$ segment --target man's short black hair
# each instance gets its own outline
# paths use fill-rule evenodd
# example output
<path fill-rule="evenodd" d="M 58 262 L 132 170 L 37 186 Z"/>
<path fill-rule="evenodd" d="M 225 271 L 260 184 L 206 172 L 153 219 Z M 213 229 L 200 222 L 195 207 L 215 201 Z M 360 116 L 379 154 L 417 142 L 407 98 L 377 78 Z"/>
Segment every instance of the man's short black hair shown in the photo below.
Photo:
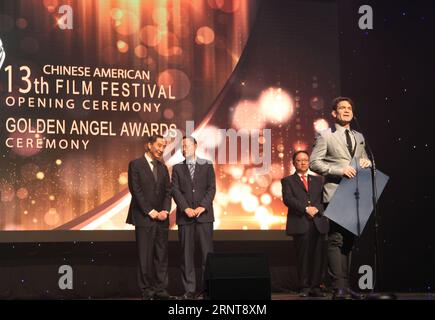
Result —
<path fill-rule="evenodd" d="M 152 144 L 156 142 L 157 140 L 157 139 L 161 138 L 159 139 L 163 139 L 165 138 L 161 135 L 153 135 L 149 136 L 146 142 L 148 145 L 148 143 Z"/>
<path fill-rule="evenodd" d="M 293 155 L 292 157 L 292 161 L 295 162 L 296 160 L 297 155 L 301 153 L 305 153 L 308 157 L 310 156 L 308 152 L 304 150 L 298 150 L 300 151 L 296 151 Z"/>
<path fill-rule="evenodd" d="M 352 106 L 353 112 L 355 109 L 355 107 L 354 103 L 351 98 L 347 97 L 337 97 L 333 99 L 331 104 L 332 110 L 338 111 L 337 110 L 338 104 L 343 101 L 347 101 Z"/>
<path fill-rule="evenodd" d="M 194 142 L 195 145 L 197 145 L 197 142 L 195 138 L 191 136 L 183 136 L 182 140 L 188 139 Z"/>

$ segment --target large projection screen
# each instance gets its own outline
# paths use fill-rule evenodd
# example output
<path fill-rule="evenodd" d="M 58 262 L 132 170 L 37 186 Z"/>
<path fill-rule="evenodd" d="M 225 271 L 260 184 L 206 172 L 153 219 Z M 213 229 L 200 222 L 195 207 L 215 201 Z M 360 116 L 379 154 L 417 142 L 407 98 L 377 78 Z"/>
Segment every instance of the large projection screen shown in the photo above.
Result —
<path fill-rule="evenodd" d="M 143 155 L 145 139 L 152 134 L 165 134 L 170 139 L 175 131 L 193 133 L 199 144 L 199 155 L 214 161 L 217 189 L 214 205 L 216 220 L 214 226 L 216 230 L 284 230 L 287 210 L 282 202 L 280 180 L 294 171 L 291 158 L 295 151 L 303 149 L 310 151 L 316 132 L 330 127 L 330 100 L 339 93 L 339 57 L 337 7 L 335 1 L 259 1 L 253 0 L 153 1 L 89 0 L 85 1 L 5 0 L 0 3 L 0 165 L 0 231 L 119 230 L 133 229 L 125 221 L 130 200 L 127 176 L 128 162 Z M 168 167 L 182 160 L 179 150 L 170 144 Z M 237 160 L 218 157 L 230 149 L 231 144 L 236 144 Z M 174 202 L 170 218 L 170 229 L 176 229 Z M 254 159 L 254 142 L 259 142 L 258 157 Z"/>

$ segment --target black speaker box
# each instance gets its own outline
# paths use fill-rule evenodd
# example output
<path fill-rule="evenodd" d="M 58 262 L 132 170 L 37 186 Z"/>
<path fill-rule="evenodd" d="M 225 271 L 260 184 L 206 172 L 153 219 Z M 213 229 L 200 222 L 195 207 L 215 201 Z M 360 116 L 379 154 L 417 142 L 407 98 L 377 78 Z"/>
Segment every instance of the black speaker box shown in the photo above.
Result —
<path fill-rule="evenodd" d="M 204 276 L 205 284 L 205 298 L 212 300 L 271 300 L 271 287 L 269 267 L 267 257 L 261 253 L 209 253 L 207 257 Z"/>

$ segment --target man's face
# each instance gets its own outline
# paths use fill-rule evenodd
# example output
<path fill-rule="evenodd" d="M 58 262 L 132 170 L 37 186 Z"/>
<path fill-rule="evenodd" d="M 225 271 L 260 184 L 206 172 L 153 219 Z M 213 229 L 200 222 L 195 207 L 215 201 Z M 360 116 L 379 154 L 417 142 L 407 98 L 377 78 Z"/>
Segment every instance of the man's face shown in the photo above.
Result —
<path fill-rule="evenodd" d="M 306 154 L 302 152 L 296 156 L 294 164 L 295 167 L 297 172 L 305 174 L 308 171 L 309 167 L 309 156 Z"/>
<path fill-rule="evenodd" d="M 191 158 L 194 156 L 196 151 L 197 145 L 195 145 L 194 141 L 190 139 L 183 139 L 182 142 L 182 153 L 185 158 Z"/>
<path fill-rule="evenodd" d="M 352 105 L 347 101 L 342 101 L 338 103 L 336 110 L 332 110 L 332 115 L 340 125 L 344 125 L 348 124 L 352 121 L 353 117 L 353 112 Z"/>
<path fill-rule="evenodd" d="M 163 156 L 163 153 L 167 143 L 165 139 L 161 138 L 157 138 L 157 140 L 153 143 L 152 144 L 150 143 L 147 144 L 150 154 L 151 152 L 152 157 L 156 159 L 161 160 Z"/>

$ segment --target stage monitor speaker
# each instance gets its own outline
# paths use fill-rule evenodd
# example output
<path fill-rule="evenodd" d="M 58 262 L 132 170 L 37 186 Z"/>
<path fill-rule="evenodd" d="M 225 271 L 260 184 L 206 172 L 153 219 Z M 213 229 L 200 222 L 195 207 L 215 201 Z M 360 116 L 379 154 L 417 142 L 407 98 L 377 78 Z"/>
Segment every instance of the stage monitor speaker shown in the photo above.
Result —
<path fill-rule="evenodd" d="M 205 298 L 212 300 L 271 300 L 271 284 L 269 267 L 267 257 L 261 253 L 209 253 L 207 257 L 204 276 L 205 284 Z"/>

